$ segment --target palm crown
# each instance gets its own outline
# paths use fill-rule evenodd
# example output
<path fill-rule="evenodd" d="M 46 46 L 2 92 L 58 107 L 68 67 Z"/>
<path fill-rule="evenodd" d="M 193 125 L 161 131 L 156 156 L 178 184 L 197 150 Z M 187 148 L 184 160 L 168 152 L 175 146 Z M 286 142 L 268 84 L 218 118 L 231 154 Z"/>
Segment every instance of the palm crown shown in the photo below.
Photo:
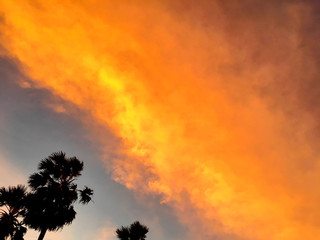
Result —
<path fill-rule="evenodd" d="M 38 167 L 39 171 L 31 175 L 28 182 L 32 191 L 27 197 L 26 203 L 27 209 L 25 216 L 24 222 L 30 227 L 41 231 L 44 236 L 46 230 L 54 231 L 60 229 L 67 224 L 71 224 L 76 215 L 73 205 L 77 200 L 82 204 L 86 204 L 91 201 L 93 190 L 87 187 L 81 190 L 78 189 L 75 180 L 80 176 L 83 169 L 83 162 L 79 161 L 76 157 L 67 158 L 64 152 L 56 152 L 41 161 Z"/>
<path fill-rule="evenodd" d="M 22 240 L 23 236 L 26 232 L 26 228 L 24 227 L 22 222 L 19 218 L 23 216 L 25 208 L 25 204 L 24 200 L 26 195 L 26 188 L 21 185 L 17 185 L 19 186 L 4 188 L 5 187 L 0 188 L 0 239 L 4 239 L 10 236 L 12 240 Z"/>
<path fill-rule="evenodd" d="M 149 229 L 144 225 L 140 224 L 140 222 L 138 221 L 136 221 L 129 226 L 131 227 L 122 227 L 117 229 L 116 232 L 118 239 L 123 240 L 145 240 L 146 238 L 146 234 L 148 233 Z"/>

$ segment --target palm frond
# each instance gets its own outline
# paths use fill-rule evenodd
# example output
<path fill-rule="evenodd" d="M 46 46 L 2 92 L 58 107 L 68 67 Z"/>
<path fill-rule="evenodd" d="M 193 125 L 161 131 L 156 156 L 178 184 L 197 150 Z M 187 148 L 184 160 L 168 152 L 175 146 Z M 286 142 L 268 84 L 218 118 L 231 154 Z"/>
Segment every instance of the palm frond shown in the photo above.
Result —
<path fill-rule="evenodd" d="M 40 170 L 52 172 L 53 171 L 55 166 L 54 167 L 54 163 L 51 159 L 47 158 L 43 160 L 39 163 L 38 169 Z"/>
<path fill-rule="evenodd" d="M 93 190 L 85 186 L 86 187 L 82 190 L 80 190 L 80 203 L 85 204 L 89 203 L 91 201 L 93 193 Z"/>
<path fill-rule="evenodd" d="M 116 229 L 116 232 L 118 239 L 123 240 L 130 240 L 130 232 L 128 227 L 123 227 L 123 226 L 120 228 Z"/>
<path fill-rule="evenodd" d="M 66 156 L 67 155 L 63 152 L 61 151 L 59 152 L 55 152 L 51 154 L 48 158 L 49 159 L 55 163 L 57 165 L 61 165 L 59 166 L 65 165 L 66 161 L 67 161 Z"/>
<path fill-rule="evenodd" d="M 35 173 L 31 175 L 30 176 L 28 182 L 29 186 L 33 189 L 31 190 L 35 190 L 40 187 L 45 186 L 48 180 L 49 179 L 45 176 L 47 175 L 43 175 L 40 173 Z"/>
<path fill-rule="evenodd" d="M 73 157 L 69 159 L 69 164 L 71 172 L 74 177 L 80 176 L 84 166 L 83 162 L 79 161 L 76 157 Z"/>

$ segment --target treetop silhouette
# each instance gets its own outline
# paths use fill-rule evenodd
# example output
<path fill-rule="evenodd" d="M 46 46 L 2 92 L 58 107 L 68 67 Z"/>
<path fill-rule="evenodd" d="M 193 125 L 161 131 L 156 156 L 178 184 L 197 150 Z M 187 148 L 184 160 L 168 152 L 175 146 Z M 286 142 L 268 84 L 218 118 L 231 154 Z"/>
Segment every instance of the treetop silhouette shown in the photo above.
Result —
<path fill-rule="evenodd" d="M 23 217 L 25 209 L 24 204 L 25 206 L 26 187 L 22 185 L 17 185 L 19 186 L 4 188 L 5 187 L 0 188 L 0 240 L 4 240 L 5 238 L 9 237 L 13 240 L 23 240 L 23 236 L 26 232 L 27 229 L 23 226 L 23 222 L 19 218 Z"/>
<path fill-rule="evenodd" d="M 140 224 L 140 222 L 138 221 L 136 221 L 133 223 L 128 227 L 121 226 L 121 228 L 116 229 L 117 238 L 121 240 L 144 240 L 146 239 L 146 235 L 149 231 L 148 227 L 147 227 L 144 225 Z"/>
<path fill-rule="evenodd" d="M 26 210 L 24 214 L 24 223 L 29 227 L 41 232 L 39 236 L 38 240 L 42 240 L 47 230 L 50 231 L 56 231 L 71 223 L 75 219 L 76 213 L 73 206 L 75 202 L 86 204 L 90 202 L 93 194 L 93 190 L 85 186 L 84 189 L 80 190 L 75 182 L 76 178 L 80 176 L 83 169 L 83 162 L 79 161 L 76 157 L 72 157 L 68 158 L 64 152 L 55 152 L 40 162 L 38 168 L 39 172 L 32 174 L 29 178 L 29 185 L 32 191 L 26 196 Z"/>

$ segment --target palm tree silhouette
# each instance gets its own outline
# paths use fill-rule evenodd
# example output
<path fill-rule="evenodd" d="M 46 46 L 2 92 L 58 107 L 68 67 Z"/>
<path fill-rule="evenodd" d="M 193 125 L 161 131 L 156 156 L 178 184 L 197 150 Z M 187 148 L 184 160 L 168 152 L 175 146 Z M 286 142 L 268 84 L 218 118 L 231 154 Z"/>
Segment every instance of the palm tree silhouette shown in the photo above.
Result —
<path fill-rule="evenodd" d="M 131 227 L 123 227 L 119 228 L 116 230 L 117 238 L 121 240 L 144 240 L 146 239 L 146 235 L 149 231 L 149 229 L 144 225 L 140 224 L 140 222 L 138 221 L 136 221 L 129 226 Z"/>
<path fill-rule="evenodd" d="M 24 221 L 27 226 L 39 231 L 40 233 L 38 240 L 42 240 L 44 237 L 47 231 L 55 231 L 61 229 L 66 225 L 71 223 L 75 219 L 76 213 L 73 206 L 77 200 L 83 204 L 89 203 L 93 194 L 93 190 L 87 187 L 82 190 L 79 190 L 74 182 L 80 176 L 83 169 L 83 162 L 81 162 L 75 157 L 67 158 L 64 152 L 56 152 L 41 161 L 38 167 L 39 172 L 32 174 L 29 178 L 28 184 L 32 190 L 26 199 L 26 211 Z"/>
<path fill-rule="evenodd" d="M 17 185 L 19 186 L 4 188 L 5 187 L 0 188 L 0 208 L 1 206 L 0 213 L 0 240 L 3 240 L 10 236 L 11 240 L 23 240 L 23 236 L 26 232 L 27 229 L 23 226 L 23 222 L 19 220 L 24 215 L 24 202 L 26 194 L 26 188 L 22 185 Z"/>

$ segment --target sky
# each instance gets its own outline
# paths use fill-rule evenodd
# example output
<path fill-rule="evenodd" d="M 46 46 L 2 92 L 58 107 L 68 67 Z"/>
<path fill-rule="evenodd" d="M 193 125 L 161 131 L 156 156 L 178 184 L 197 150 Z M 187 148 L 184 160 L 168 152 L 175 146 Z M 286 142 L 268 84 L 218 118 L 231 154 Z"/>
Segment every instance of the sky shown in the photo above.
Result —
<path fill-rule="evenodd" d="M 86 206 L 77 206 L 77 217 L 71 225 L 58 232 L 48 233 L 47 239 L 113 240 L 115 228 L 138 220 L 150 228 L 148 239 L 284 240 L 316 239 L 320 234 L 320 147 L 320 95 L 320 47 L 318 43 L 320 36 L 320 3 L 315 0 L 242 0 L 182 0 L 125 0 L 121 1 L 23 0 L 0 0 L 0 181 L 4 186 L 26 183 L 28 176 L 35 171 L 40 160 L 56 151 L 64 151 L 69 156 L 76 156 L 86 164 L 78 185 L 94 188 L 94 201 Z M 34 239 L 38 233 L 29 231 L 25 240 Z"/>

